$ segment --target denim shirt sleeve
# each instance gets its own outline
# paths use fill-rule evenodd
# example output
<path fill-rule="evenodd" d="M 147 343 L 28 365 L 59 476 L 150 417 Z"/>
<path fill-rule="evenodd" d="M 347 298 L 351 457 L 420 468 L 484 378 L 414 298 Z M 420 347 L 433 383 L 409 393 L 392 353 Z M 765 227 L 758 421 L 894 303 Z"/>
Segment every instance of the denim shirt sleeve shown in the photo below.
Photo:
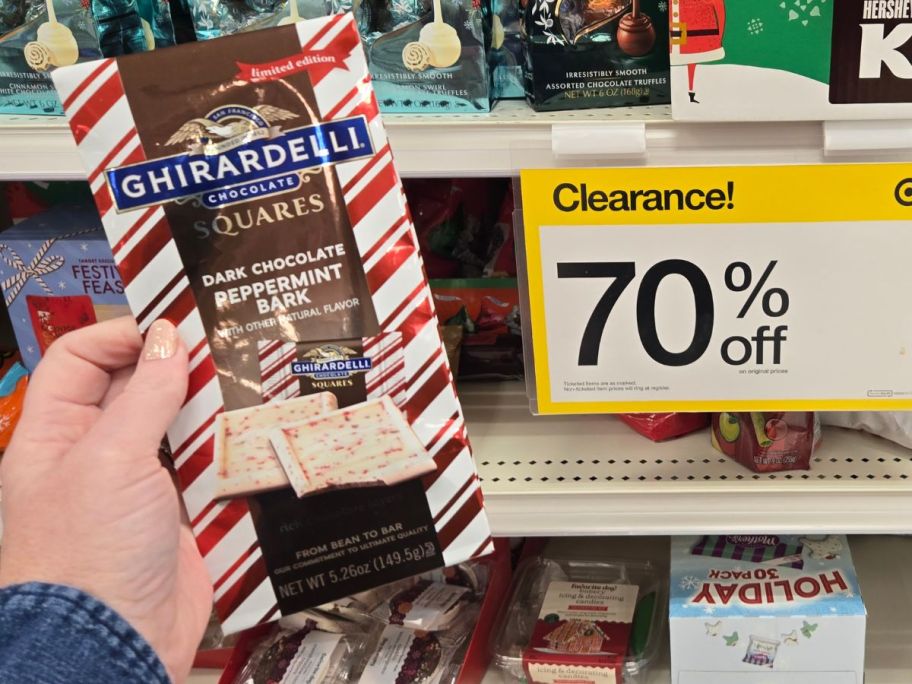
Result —
<path fill-rule="evenodd" d="M 98 600 L 74 588 L 42 583 L 27 583 L 0 589 L 0 684 L 138 684 L 170 684 L 170 680 L 162 663 L 148 643 L 119 615 Z"/>

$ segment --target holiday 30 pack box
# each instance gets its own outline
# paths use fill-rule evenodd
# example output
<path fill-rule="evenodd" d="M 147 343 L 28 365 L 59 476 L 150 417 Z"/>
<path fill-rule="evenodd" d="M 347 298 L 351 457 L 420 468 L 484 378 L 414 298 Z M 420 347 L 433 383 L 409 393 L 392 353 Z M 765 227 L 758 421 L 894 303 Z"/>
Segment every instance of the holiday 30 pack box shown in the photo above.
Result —
<path fill-rule="evenodd" d="M 767 0 L 740 2 L 721 0 L 671 0 L 672 117 L 685 120 L 813 120 L 910 118 L 912 108 L 912 3 L 874 0 L 805 0 L 798 2 Z"/>
<path fill-rule="evenodd" d="M 672 684 L 862 684 L 864 680 L 864 654 L 866 615 L 846 538 L 842 536 L 801 537 L 768 535 L 677 537 L 672 542 L 670 617 Z"/>
<path fill-rule="evenodd" d="M 215 606 L 227 633 L 395 580 L 490 552 L 493 548 L 466 432 L 403 192 L 379 114 L 357 28 L 350 13 L 61 70 L 54 75 L 133 309 L 142 330 L 161 316 L 175 322 L 191 356 L 188 401 L 168 433 L 180 486 L 194 532 L 215 586 Z"/>

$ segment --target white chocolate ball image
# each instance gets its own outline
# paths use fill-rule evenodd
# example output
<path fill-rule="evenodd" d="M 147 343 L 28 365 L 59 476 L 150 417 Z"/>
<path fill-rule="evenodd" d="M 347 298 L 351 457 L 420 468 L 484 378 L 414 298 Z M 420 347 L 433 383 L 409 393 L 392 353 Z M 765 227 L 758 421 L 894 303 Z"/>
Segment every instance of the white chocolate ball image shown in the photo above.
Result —
<path fill-rule="evenodd" d="M 425 25 L 421 30 L 419 36 L 419 42 L 425 45 L 431 52 L 431 65 L 438 68 L 447 68 L 456 63 L 461 54 L 461 44 L 456 30 L 448 24 L 438 21 L 434 21 Z"/>
<path fill-rule="evenodd" d="M 498 49 L 502 47 L 505 39 L 505 33 L 500 15 L 494 15 L 492 23 L 492 49 Z"/>
<path fill-rule="evenodd" d="M 146 50 L 151 51 L 155 49 L 155 40 L 151 25 L 143 18 L 140 19 L 142 27 Z"/>
<path fill-rule="evenodd" d="M 37 42 L 44 44 L 52 52 L 54 66 L 60 67 L 75 64 L 78 59 L 78 45 L 72 33 L 68 27 L 56 21 L 52 21 L 40 25 L 37 32 Z"/>

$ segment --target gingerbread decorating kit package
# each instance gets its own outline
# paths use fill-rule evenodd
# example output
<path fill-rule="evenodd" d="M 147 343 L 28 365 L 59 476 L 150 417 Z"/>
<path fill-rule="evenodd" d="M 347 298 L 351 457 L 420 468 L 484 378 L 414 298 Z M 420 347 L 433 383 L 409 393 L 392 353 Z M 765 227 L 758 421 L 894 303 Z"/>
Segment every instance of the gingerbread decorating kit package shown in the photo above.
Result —
<path fill-rule="evenodd" d="M 355 20 L 350 13 L 139 55 L 77 65 L 54 74 L 133 311 L 143 330 L 159 317 L 174 321 L 191 355 L 188 400 L 168 434 L 187 513 L 215 587 L 215 607 L 228 633 L 419 573 L 489 553 L 493 547 L 465 429 L 410 218 L 382 124 Z"/>
<path fill-rule="evenodd" d="M 729 536 L 677 537 L 672 540 L 670 620 L 672 684 L 727 684 L 731 682 L 762 682 L 768 684 L 862 684 L 864 680 L 864 657 L 866 614 L 846 537 L 842 536 L 812 536 L 743 535 Z"/>

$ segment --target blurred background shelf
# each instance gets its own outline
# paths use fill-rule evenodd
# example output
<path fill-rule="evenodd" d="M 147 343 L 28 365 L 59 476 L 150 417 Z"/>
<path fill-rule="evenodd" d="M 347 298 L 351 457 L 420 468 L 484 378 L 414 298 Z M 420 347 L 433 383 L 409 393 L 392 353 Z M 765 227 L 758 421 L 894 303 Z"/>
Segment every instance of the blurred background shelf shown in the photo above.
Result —
<path fill-rule="evenodd" d="M 912 451 L 866 433 L 825 427 L 821 448 L 815 453 L 810 470 L 757 475 L 712 449 L 708 430 L 656 445 L 611 416 L 531 416 L 522 382 L 459 385 L 494 535 L 501 536 L 756 533 L 912 533 Z"/>

